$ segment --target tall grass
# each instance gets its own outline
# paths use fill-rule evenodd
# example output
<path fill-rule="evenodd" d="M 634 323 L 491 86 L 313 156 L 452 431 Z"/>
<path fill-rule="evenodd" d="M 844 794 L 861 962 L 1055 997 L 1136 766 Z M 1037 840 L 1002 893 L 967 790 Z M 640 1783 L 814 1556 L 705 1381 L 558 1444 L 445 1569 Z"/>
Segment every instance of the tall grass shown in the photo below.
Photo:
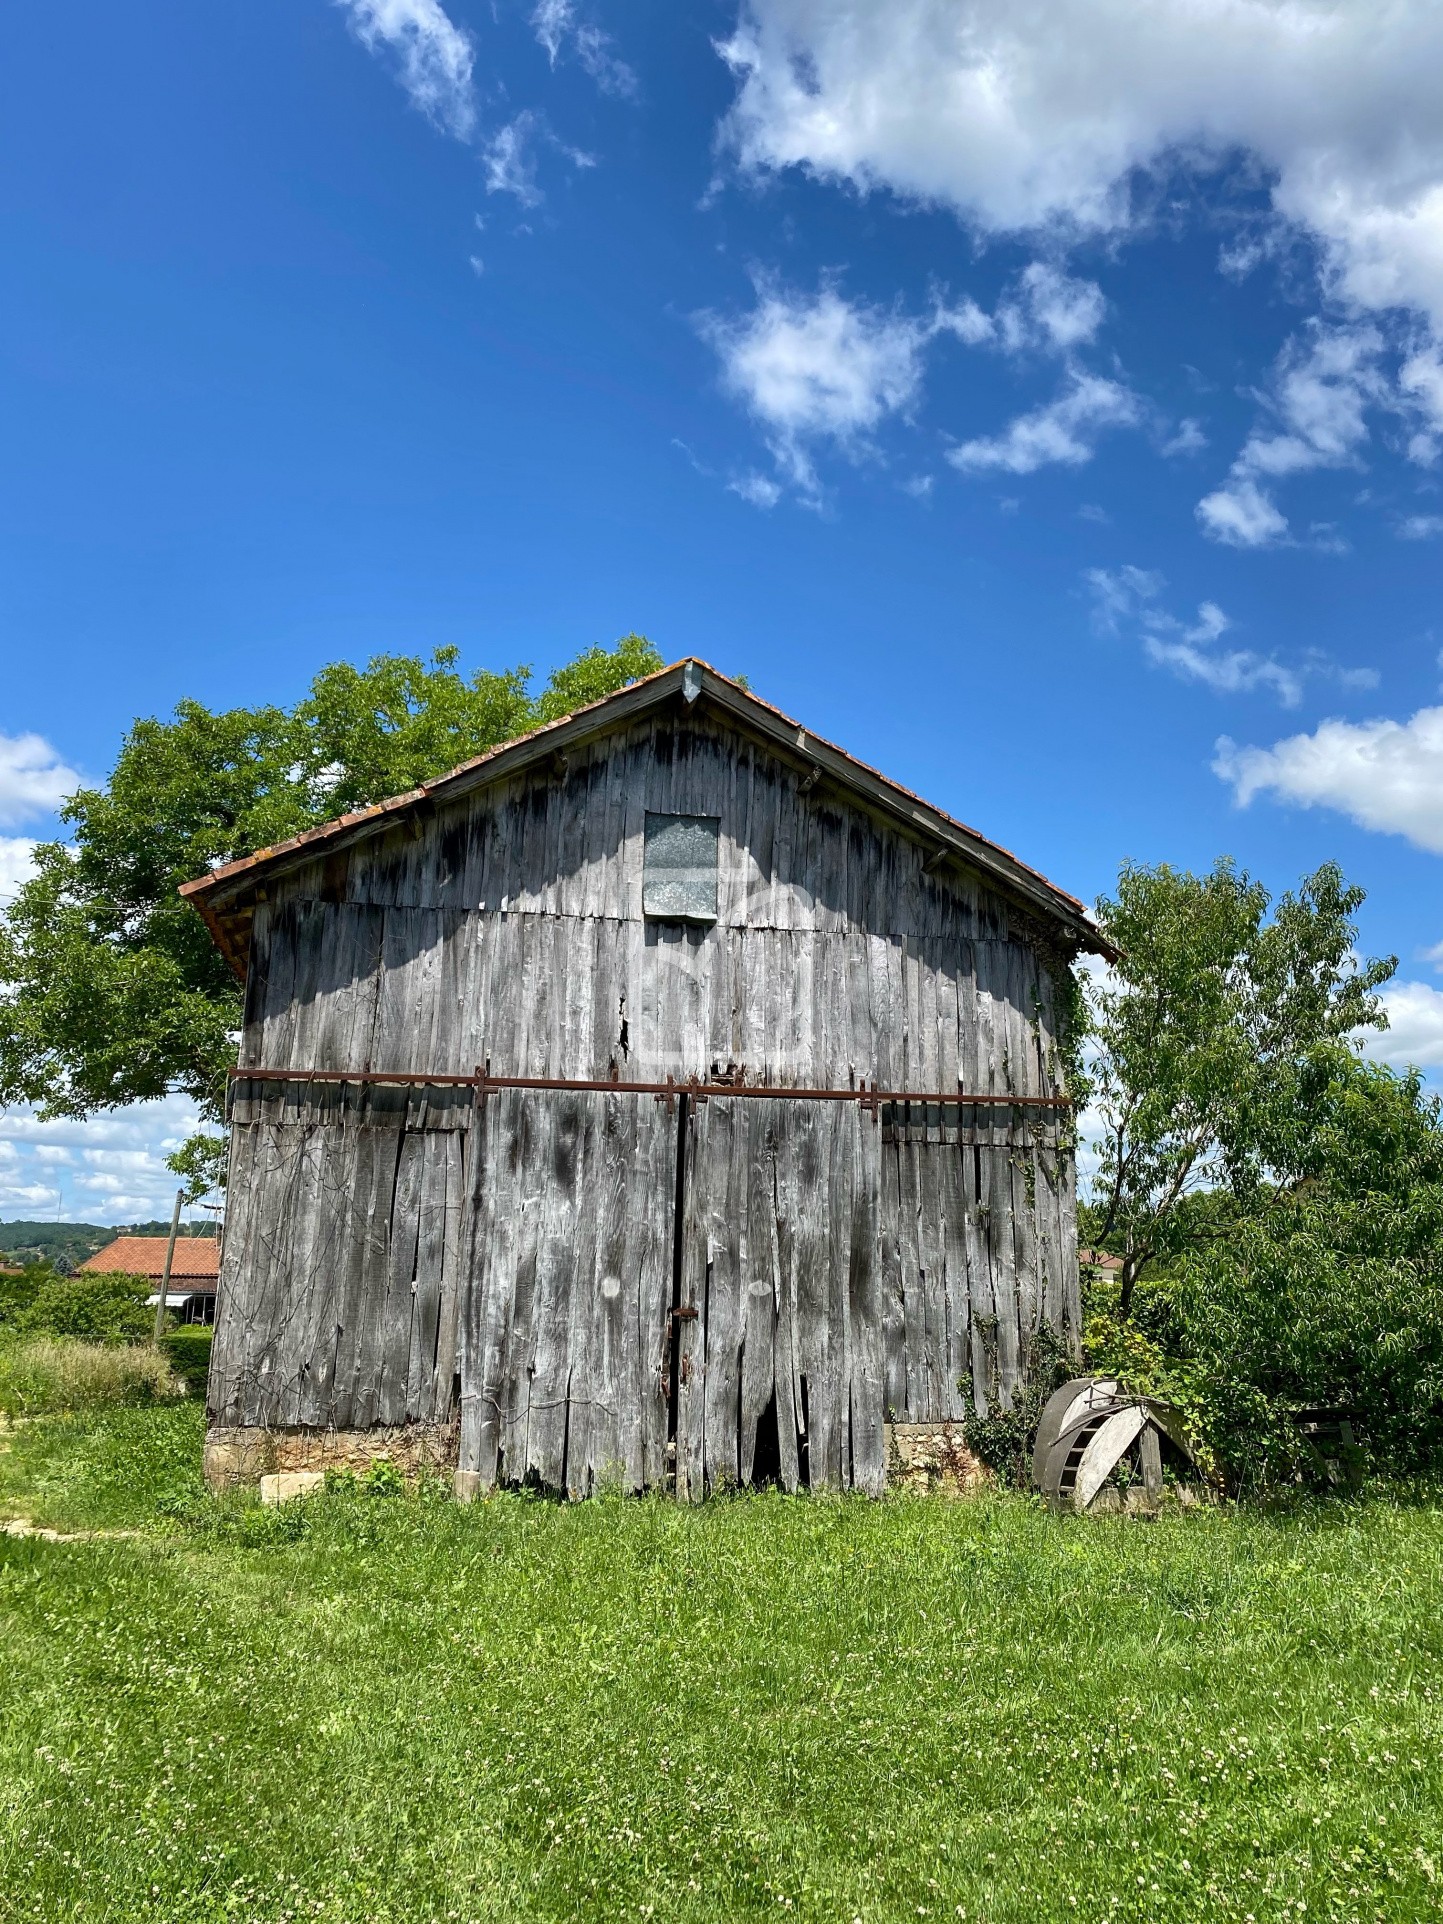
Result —
<path fill-rule="evenodd" d="M 114 1404 L 167 1401 L 185 1394 L 185 1387 L 165 1356 L 148 1347 L 98 1343 L 46 1335 L 0 1337 L 0 1413 L 24 1418 L 54 1412 L 86 1410 Z"/>

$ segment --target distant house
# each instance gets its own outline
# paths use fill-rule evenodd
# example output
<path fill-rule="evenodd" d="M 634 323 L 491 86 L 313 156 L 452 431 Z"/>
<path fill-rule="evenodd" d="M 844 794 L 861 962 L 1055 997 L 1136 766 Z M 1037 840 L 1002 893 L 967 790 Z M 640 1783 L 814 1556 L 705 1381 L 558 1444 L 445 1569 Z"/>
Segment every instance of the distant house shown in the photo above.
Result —
<path fill-rule="evenodd" d="M 1093 1249 L 1080 1249 L 1079 1260 L 1082 1270 L 1091 1272 L 1097 1276 L 1115 1276 L 1120 1274 L 1123 1268 L 1123 1258 L 1111 1253 Z"/>
<path fill-rule="evenodd" d="M 166 1299 L 167 1307 L 184 1323 L 213 1324 L 219 1268 L 219 1244 L 215 1239 L 179 1237 L 176 1241 Z M 78 1265 L 78 1273 L 122 1273 L 149 1281 L 153 1287 L 148 1302 L 156 1306 L 164 1270 L 168 1237 L 120 1235 L 105 1247 Z"/>

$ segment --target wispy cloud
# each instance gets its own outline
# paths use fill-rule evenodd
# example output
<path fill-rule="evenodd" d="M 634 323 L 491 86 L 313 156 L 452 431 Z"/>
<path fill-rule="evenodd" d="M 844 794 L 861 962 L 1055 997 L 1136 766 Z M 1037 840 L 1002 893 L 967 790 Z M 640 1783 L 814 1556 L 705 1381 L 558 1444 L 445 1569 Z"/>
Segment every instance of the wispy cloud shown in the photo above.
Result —
<path fill-rule="evenodd" d="M 766 510 L 775 507 L 781 498 L 782 490 L 778 483 L 769 477 L 754 470 L 731 479 L 727 484 L 728 489 L 753 506 Z"/>
<path fill-rule="evenodd" d="M 1235 624 L 1214 601 L 1203 600 L 1190 623 L 1169 612 L 1160 601 L 1165 584 L 1162 574 L 1125 565 L 1115 570 L 1091 569 L 1083 576 L 1093 603 L 1093 625 L 1098 632 L 1110 635 L 1131 634 L 1141 641 L 1145 658 L 1179 677 L 1227 695 L 1269 689 L 1285 708 L 1297 705 L 1307 678 L 1323 677 L 1352 686 L 1371 686 L 1377 680 L 1373 670 L 1342 670 L 1322 655 L 1314 652 L 1292 665 L 1250 649 L 1219 645 Z"/>
<path fill-rule="evenodd" d="M 575 0 L 539 0 L 531 16 L 532 28 L 553 69 L 569 48 L 582 68 L 603 92 L 623 97 L 635 96 L 639 88 L 633 69 L 615 53 L 612 38 L 594 24 L 581 18 Z"/>
<path fill-rule="evenodd" d="M 469 35 L 454 24 L 437 0 L 335 0 L 347 15 L 358 40 L 371 52 L 385 52 L 397 63 L 399 80 L 413 104 L 443 130 L 464 141 L 472 136 L 477 121 L 472 79 L 474 52 Z"/>
<path fill-rule="evenodd" d="M 173 1201 L 177 1181 L 164 1162 L 201 1123 L 193 1104 L 182 1096 L 172 1096 L 86 1119 L 42 1119 L 29 1109 L 0 1110 L 0 1217 L 41 1214 L 111 1224 L 164 1217 Z"/>
<path fill-rule="evenodd" d="M 948 461 L 963 471 L 1000 471 L 1028 475 L 1047 465 L 1080 466 L 1093 458 L 1097 438 L 1104 430 L 1136 425 L 1142 417 L 1138 398 L 1121 383 L 1074 368 L 1068 372 L 1067 384 L 1057 399 L 1016 417 L 998 436 L 972 439 L 948 451 Z"/>
<path fill-rule="evenodd" d="M 1290 342 L 1280 358 L 1266 402 L 1269 424 L 1253 429 L 1223 485 L 1198 502 L 1197 516 L 1205 532 L 1227 545 L 1254 549 L 1287 540 L 1290 526 L 1268 490 L 1275 481 L 1307 470 L 1355 465 L 1368 435 L 1367 408 L 1387 398 L 1387 384 L 1378 365 L 1384 342 L 1378 330 L 1365 324 L 1331 328 L 1314 323 L 1303 337 Z"/>
<path fill-rule="evenodd" d="M 539 146 L 552 148 L 578 169 L 589 169 L 597 165 L 594 156 L 564 143 L 554 133 L 541 113 L 527 108 L 498 130 L 483 146 L 481 157 L 484 184 L 488 194 L 512 194 L 523 208 L 539 206 L 545 198 L 537 180 Z"/>

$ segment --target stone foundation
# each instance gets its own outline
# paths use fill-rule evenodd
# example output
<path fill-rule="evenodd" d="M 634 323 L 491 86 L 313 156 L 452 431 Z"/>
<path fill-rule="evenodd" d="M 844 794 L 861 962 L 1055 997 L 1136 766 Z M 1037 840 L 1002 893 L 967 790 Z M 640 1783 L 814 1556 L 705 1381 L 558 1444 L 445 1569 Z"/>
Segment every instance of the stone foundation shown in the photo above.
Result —
<path fill-rule="evenodd" d="M 888 1487 L 894 1489 L 959 1497 L 972 1494 L 991 1483 L 991 1475 L 965 1444 L 960 1421 L 946 1421 L 932 1424 L 886 1424 L 885 1433 Z"/>
<path fill-rule="evenodd" d="M 214 1427 L 207 1432 L 203 1461 L 205 1478 L 212 1488 L 257 1481 L 263 1476 L 335 1469 L 362 1473 L 377 1461 L 391 1462 L 402 1475 L 414 1478 L 424 1470 L 448 1476 L 454 1470 L 458 1456 L 459 1426 L 455 1421 L 362 1430 L 280 1430 Z"/>

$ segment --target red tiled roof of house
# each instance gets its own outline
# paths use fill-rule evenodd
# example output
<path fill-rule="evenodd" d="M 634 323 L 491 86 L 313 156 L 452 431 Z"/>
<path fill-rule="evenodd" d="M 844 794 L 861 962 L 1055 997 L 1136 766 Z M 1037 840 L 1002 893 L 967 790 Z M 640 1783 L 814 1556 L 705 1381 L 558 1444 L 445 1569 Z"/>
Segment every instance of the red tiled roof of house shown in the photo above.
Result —
<path fill-rule="evenodd" d="M 167 1236 L 121 1236 L 78 1266 L 80 1271 L 126 1274 L 158 1281 L 164 1273 Z M 214 1285 L 218 1277 L 219 1247 L 214 1239 L 177 1237 L 171 1271 L 172 1283 L 187 1282 Z"/>

